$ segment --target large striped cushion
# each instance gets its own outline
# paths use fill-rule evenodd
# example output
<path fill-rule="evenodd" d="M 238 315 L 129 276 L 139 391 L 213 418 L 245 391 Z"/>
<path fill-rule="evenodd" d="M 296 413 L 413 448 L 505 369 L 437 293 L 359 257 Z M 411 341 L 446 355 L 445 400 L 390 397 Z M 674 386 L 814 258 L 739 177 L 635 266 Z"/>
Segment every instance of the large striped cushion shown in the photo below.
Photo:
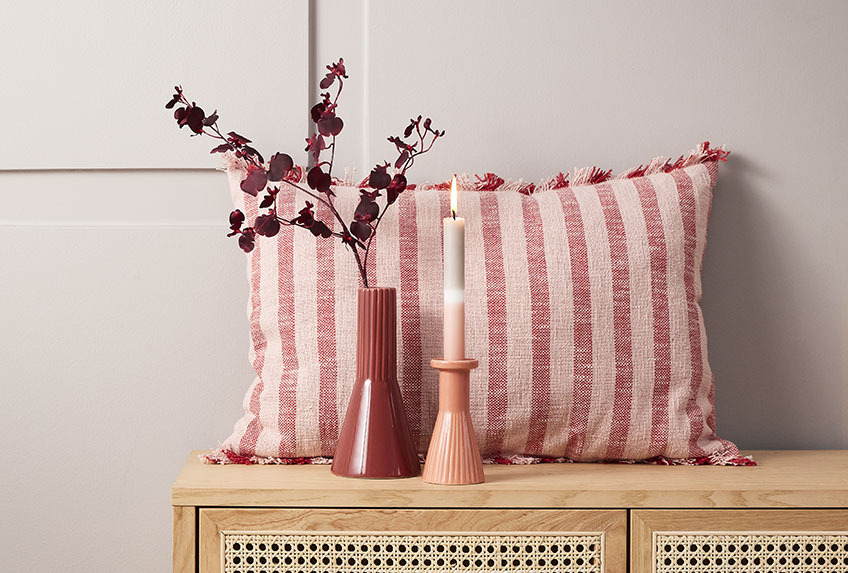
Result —
<path fill-rule="evenodd" d="M 716 437 L 712 378 L 701 311 L 701 267 L 717 163 L 715 154 L 705 154 L 703 148 L 675 166 L 654 162 L 649 168 L 613 179 L 586 172 L 569 186 L 561 176 L 535 188 L 494 179 L 462 180 L 459 211 L 467 220 L 466 273 L 467 353 L 481 364 L 472 374 L 471 405 L 482 456 L 564 458 L 578 461 L 662 458 L 699 458 L 719 462 L 738 455 L 737 446 Z M 259 237 L 249 258 L 251 359 L 257 375 L 244 400 L 245 413 L 222 448 L 238 459 L 257 457 L 289 458 L 332 455 L 354 378 L 357 272 L 351 255 L 339 240 L 317 239 L 301 229 L 286 227 L 273 239 Z M 369 261 L 375 284 L 398 289 L 398 376 L 415 444 L 425 452 L 437 411 L 437 373 L 428 363 L 442 354 L 442 219 L 448 215 L 448 193 L 438 185 L 405 192 L 383 218 Z M 240 191 L 241 171 L 230 167 L 230 180 L 234 202 L 252 220 L 257 213 L 257 199 Z M 339 212 L 352 214 L 360 194 L 356 185 L 335 188 Z M 283 191 L 278 199 L 280 212 L 295 213 L 305 198 Z M 318 208 L 318 216 L 330 223 L 328 211 Z M 595 185 L 579 184 L 592 179 L 608 179 Z"/>

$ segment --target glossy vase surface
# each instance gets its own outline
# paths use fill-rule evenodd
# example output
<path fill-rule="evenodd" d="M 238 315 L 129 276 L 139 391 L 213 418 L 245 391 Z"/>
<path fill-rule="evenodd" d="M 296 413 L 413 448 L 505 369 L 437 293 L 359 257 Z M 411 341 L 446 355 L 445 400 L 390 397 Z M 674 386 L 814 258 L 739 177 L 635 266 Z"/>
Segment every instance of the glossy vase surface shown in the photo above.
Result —
<path fill-rule="evenodd" d="M 358 292 L 357 360 L 355 380 L 331 469 L 334 474 L 347 477 L 372 478 L 397 478 L 418 476 L 421 470 L 417 453 L 412 440 L 397 380 L 397 350 L 396 341 L 397 301 L 395 288 L 360 288 Z"/>

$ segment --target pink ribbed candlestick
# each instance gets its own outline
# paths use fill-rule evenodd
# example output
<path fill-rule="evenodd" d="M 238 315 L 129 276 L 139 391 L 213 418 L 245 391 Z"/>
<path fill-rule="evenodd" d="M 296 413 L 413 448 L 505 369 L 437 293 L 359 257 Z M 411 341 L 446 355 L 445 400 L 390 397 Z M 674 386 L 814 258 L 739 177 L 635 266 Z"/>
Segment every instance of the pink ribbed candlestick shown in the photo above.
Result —
<path fill-rule="evenodd" d="M 433 359 L 430 364 L 440 372 L 439 409 L 422 475 L 424 481 L 429 483 L 451 485 L 477 484 L 484 481 L 482 462 L 471 418 L 469 401 L 470 371 L 478 366 L 477 359 L 449 360 Z"/>
<path fill-rule="evenodd" d="M 397 381 L 396 328 L 396 290 L 392 288 L 360 288 L 358 292 L 358 317 L 356 378 L 340 435 L 331 470 L 334 474 L 347 477 L 380 478 L 410 477 L 420 475 L 420 466 L 417 453 L 412 440 Z"/>

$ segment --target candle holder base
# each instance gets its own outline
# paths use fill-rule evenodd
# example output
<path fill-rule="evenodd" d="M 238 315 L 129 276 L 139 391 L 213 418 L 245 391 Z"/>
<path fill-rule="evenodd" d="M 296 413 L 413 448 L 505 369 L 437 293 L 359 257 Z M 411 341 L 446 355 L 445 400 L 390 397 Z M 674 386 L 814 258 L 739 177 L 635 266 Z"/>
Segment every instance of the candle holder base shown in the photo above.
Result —
<path fill-rule="evenodd" d="M 477 359 L 449 360 L 432 359 L 431 365 L 440 371 L 439 410 L 430 443 L 422 475 L 423 480 L 429 483 L 447 485 L 460 485 L 482 483 L 484 479 L 483 467 L 476 436 L 473 428 L 469 405 L 469 386 L 470 370 L 478 366 Z"/>

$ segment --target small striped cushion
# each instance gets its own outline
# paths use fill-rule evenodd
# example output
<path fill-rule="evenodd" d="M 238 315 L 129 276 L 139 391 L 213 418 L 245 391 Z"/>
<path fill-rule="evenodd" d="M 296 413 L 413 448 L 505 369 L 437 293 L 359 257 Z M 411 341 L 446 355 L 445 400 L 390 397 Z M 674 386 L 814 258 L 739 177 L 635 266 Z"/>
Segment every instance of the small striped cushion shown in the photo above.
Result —
<path fill-rule="evenodd" d="M 472 374 L 471 408 L 482 455 L 491 458 L 565 458 L 576 461 L 701 458 L 720 463 L 739 454 L 736 446 L 715 434 L 714 390 L 701 311 L 701 268 L 717 162 L 716 155 L 705 154 L 701 151 L 674 165 L 658 163 L 616 179 L 585 172 L 568 186 L 562 176 L 536 188 L 492 178 L 461 181 L 459 213 L 467 220 L 466 253 L 467 353 L 481 364 Z M 354 378 L 357 270 L 348 249 L 335 239 L 317 239 L 303 230 L 285 226 L 275 239 L 259 238 L 249 256 L 251 359 L 257 375 L 244 400 L 245 412 L 222 448 L 243 459 L 332 456 Z M 442 354 L 442 219 L 449 215 L 448 194 L 441 185 L 404 192 L 383 219 L 368 262 L 373 283 L 398 289 L 398 377 L 415 444 L 425 452 L 437 411 L 438 375 L 428 362 Z M 258 212 L 257 199 L 240 191 L 241 171 L 229 169 L 233 199 L 252 221 Z M 351 215 L 359 198 L 358 186 L 335 187 L 338 210 Z M 283 189 L 277 202 L 281 213 L 296 213 L 304 199 Z M 329 211 L 319 206 L 317 215 L 330 224 Z M 607 179 L 591 186 L 580 180 Z"/>

